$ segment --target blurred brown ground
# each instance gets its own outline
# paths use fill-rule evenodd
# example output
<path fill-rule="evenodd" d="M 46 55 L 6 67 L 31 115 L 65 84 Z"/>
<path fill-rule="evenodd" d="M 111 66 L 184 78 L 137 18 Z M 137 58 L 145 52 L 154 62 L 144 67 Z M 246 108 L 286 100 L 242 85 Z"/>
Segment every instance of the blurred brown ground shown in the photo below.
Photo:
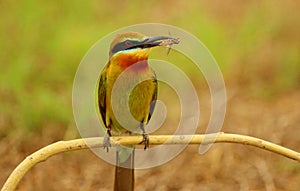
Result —
<path fill-rule="evenodd" d="M 230 67 L 224 72 L 228 98 L 226 118 L 222 130 L 224 132 L 248 135 L 264 139 L 300 152 L 300 100 L 300 63 L 297 61 L 297 77 L 289 87 L 276 83 L 278 79 L 278 74 L 286 63 L 282 62 L 280 54 L 290 47 L 295 48 L 296 55 L 300 55 L 300 21 L 299 12 L 300 4 L 296 1 L 287 1 L 283 4 L 276 1 L 264 1 L 260 4 L 253 1 L 231 1 L 200 1 L 197 5 L 202 7 L 206 15 L 220 25 L 224 31 L 223 35 L 228 38 L 216 51 L 218 55 L 212 50 L 217 60 L 224 64 L 230 61 Z M 159 191 L 176 190 L 180 191 L 197 190 L 221 190 L 282 191 L 295 191 L 300 190 L 300 167 L 299 163 L 270 152 L 248 146 L 233 144 L 216 144 L 204 155 L 198 155 L 198 146 L 190 146 L 176 158 L 164 165 L 150 169 L 136 171 L 136 190 Z M 18 186 L 17 190 L 112 190 L 114 167 L 106 163 L 94 155 L 91 151 L 86 150 L 66 153 L 55 156 L 44 162 L 39 164 L 28 172 Z M 39 132 L 25 133 L 17 127 L 5 136 L 1 135 L 0 144 L 0 185 L 2 186 L 6 179 L 15 167 L 28 155 L 42 147 L 57 141 L 76 137 L 76 128 L 71 121 L 69 126 L 45 122 Z M 280 14 L 273 25 L 280 27 L 276 34 L 269 36 L 272 32 L 259 33 L 267 35 L 257 39 L 264 40 L 252 46 L 237 41 L 235 29 L 241 25 L 243 16 L 253 10 L 259 10 L 263 12 L 266 8 L 266 19 L 275 12 Z M 175 20 L 177 25 L 194 33 L 197 22 L 189 22 L 190 24 L 184 25 L 187 21 L 182 19 L 191 7 L 184 1 L 166 1 L 161 3 L 161 7 L 146 11 L 146 13 L 154 13 L 151 18 L 141 16 L 136 22 L 165 22 L 171 24 Z M 209 108 L 208 95 L 204 92 L 199 94 L 205 109 Z M 198 132 L 203 132 L 206 122 L 201 121 Z M 209 118 L 209 109 L 201 114 L 205 119 Z M 202 36 L 203 40 L 211 47 L 214 43 Z M 71 101 L 71 88 L 68 88 L 67 97 Z M 275 4 L 280 4 L 274 12 L 271 7 Z M 135 23 L 124 20 L 123 26 Z M 171 16 L 164 17 L 166 8 Z M 72 64 L 76 65 L 81 61 L 74 59 Z M 231 51 L 235 50 L 236 54 L 225 55 Z M 3 115 L 1 125 L 6 128 L 10 123 L 3 125 Z M 122 6 L 124 4 L 112 3 L 116 6 Z M 259 26 L 252 24 L 255 30 Z M 174 128 L 171 123 L 168 127 Z M 98 15 L 95 19 L 103 17 Z M 126 14 L 120 10 L 120 14 Z M 266 24 L 263 20 L 262 25 Z"/>
<path fill-rule="evenodd" d="M 249 146 L 232 144 L 216 144 L 204 155 L 198 155 L 198 146 L 189 146 L 184 152 L 168 163 L 152 169 L 142 170 L 136 170 L 136 190 L 298 190 L 300 186 L 300 168 L 299 163 L 275 154 Z M 226 119 L 222 131 L 255 136 L 281 145 L 299 151 L 300 139 L 299 140 L 300 130 L 298 126 L 300 119 L 299 101 L 300 91 L 295 91 L 269 101 L 259 101 L 247 99 L 247 93 L 238 93 L 229 101 Z M 19 185 L 17 190 L 100 190 L 112 190 L 114 167 L 97 158 L 91 151 L 77 151 L 69 153 L 57 155 L 44 162 L 39 164 L 29 171 Z M 0 142 L 0 149 L 1 183 L 10 174 L 13 168 L 27 155 L 38 149 L 42 145 L 46 145 L 58 140 L 62 139 L 63 135 L 57 127 L 44 128 L 41 135 L 31 134 L 27 141 L 18 142 L 18 136 L 22 136 L 21 134 L 8 137 Z"/>

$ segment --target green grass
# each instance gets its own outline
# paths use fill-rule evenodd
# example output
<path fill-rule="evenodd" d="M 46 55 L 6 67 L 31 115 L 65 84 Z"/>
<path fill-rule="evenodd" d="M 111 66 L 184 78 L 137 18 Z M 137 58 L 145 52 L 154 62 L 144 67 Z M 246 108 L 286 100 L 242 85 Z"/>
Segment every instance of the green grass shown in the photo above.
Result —
<path fill-rule="evenodd" d="M 124 2 L 115 1 L 111 2 L 105 1 L 43 1 L 34 0 L 20 1 L 7 1 L 0 1 L 0 61 L 2 74 L 0 76 L 0 94 L 1 98 L 0 107 L 0 134 L 5 135 L 14 129 L 38 130 L 46 124 L 51 123 L 58 124 L 64 127 L 73 122 L 72 109 L 72 83 L 78 65 L 89 48 L 98 40 L 105 35 L 121 27 L 133 24 L 147 22 L 160 22 L 177 26 L 190 31 L 206 44 L 216 59 L 229 82 L 237 80 L 231 77 L 233 72 L 243 79 L 244 85 L 258 91 L 258 96 L 267 94 L 271 96 L 280 93 L 299 87 L 299 61 L 299 39 L 292 38 L 300 33 L 299 18 L 289 14 L 294 7 L 293 3 L 277 4 L 272 2 L 262 3 L 248 2 L 241 14 L 236 14 L 234 18 L 222 14 L 216 10 L 217 5 L 195 1 L 191 1 L 187 4 L 177 1 L 152 1 L 142 2 L 138 1 Z"/>

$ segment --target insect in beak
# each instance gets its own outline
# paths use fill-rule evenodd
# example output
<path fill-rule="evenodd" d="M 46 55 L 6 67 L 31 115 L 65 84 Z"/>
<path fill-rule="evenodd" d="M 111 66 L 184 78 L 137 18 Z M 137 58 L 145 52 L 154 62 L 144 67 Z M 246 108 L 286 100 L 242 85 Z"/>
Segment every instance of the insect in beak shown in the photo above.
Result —
<path fill-rule="evenodd" d="M 167 55 L 169 55 L 171 48 L 173 44 L 178 44 L 180 42 L 179 38 L 168 38 L 170 39 L 166 39 L 160 42 L 162 43 L 158 44 L 161 46 L 165 46 L 167 49 Z M 170 32 L 169 31 L 169 36 L 171 36 Z"/>

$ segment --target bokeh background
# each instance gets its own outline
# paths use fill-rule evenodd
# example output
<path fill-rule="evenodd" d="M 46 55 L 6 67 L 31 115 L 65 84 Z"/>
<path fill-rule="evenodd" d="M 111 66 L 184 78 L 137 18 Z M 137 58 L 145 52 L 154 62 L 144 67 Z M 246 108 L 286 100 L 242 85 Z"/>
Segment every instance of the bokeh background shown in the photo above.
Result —
<path fill-rule="evenodd" d="M 250 0 L 202 1 L 113 1 L 21 0 L 0 0 L 0 63 L 1 67 L 0 84 L 0 185 L 2 186 L 10 173 L 25 157 L 40 148 L 59 140 L 67 140 L 79 137 L 72 113 L 72 85 L 76 70 L 81 60 L 90 47 L 103 36 L 119 28 L 137 23 L 154 22 L 169 24 L 183 28 L 196 36 L 205 44 L 215 57 L 224 75 L 228 97 L 227 113 L 222 131 L 249 135 L 265 139 L 300 152 L 300 34 L 300 1 L 288 0 L 284 1 L 274 0 L 255 1 Z M 136 171 L 136 190 L 178 190 L 182 191 L 195 190 L 300 190 L 300 165 L 296 162 L 266 151 L 247 146 L 231 144 L 216 144 L 204 155 L 198 155 L 198 146 L 190 146 L 181 154 L 167 164 L 151 169 Z M 91 151 L 86 150 L 62 154 L 53 157 L 29 171 L 19 185 L 17 190 L 112 190 L 114 167 L 97 158 Z M 202 102 L 209 109 L 209 95 L 207 91 L 199 90 Z M 205 121 L 200 121 L 199 132 L 205 130 Z M 209 119 L 209 110 L 203 116 Z M 206 85 L 200 83 L 199 88 Z"/>

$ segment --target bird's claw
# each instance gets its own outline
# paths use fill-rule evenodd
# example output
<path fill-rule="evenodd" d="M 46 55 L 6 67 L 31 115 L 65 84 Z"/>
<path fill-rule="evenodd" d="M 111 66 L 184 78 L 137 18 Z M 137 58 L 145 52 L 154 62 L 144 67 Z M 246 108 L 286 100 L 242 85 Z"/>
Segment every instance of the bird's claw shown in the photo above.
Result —
<path fill-rule="evenodd" d="M 105 148 L 108 153 L 110 146 L 111 148 L 110 139 L 110 135 L 109 134 L 105 134 L 103 144 L 104 150 Z"/>
<path fill-rule="evenodd" d="M 144 144 L 144 149 L 145 151 L 148 147 L 149 149 L 149 138 L 148 134 L 143 133 L 143 139 L 139 144 L 145 143 Z"/>

